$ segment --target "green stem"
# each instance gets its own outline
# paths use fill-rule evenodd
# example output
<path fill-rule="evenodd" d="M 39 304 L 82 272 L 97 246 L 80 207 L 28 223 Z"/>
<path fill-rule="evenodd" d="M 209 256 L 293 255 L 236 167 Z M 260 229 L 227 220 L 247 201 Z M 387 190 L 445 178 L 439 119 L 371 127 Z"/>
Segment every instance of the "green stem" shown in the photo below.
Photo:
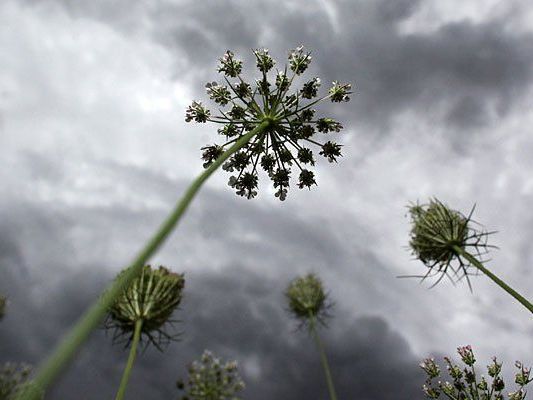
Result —
<path fill-rule="evenodd" d="M 131 347 L 128 359 L 123 374 L 117 394 L 114 400 L 123 400 L 124 396 L 134 362 L 136 358 L 138 344 L 141 336 L 141 329 L 144 320 L 140 319 L 135 322 L 134 335 L 133 339 L 131 343 Z"/>
<path fill-rule="evenodd" d="M 310 325 L 309 329 L 314 339 L 320 354 L 321 361 L 326 377 L 327 384 L 330 397 L 330 400 L 337 400 L 337 398 L 327 359 L 326 354 L 316 328 L 316 320 L 314 316 L 310 315 Z"/>
<path fill-rule="evenodd" d="M 512 296 L 532 313 L 533 313 L 533 304 L 531 303 L 495 275 L 473 256 L 469 253 L 464 250 L 456 244 L 453 248 L 456 253 L 469 261 L 473 265 L 481 271 L 491 279 L 509 294 Z"/>
<path fill-rule="evenodd" d="M 252 137 L 261 133 L 270 125 L 272 121 L 264 121 L 255 128 L 244 135 L 237 141 L 193 181 L 173 210 L 154 235 L 136 257 L 124 273 L 119 276 L 109 287 L 97 302 L 90 307 L 56 348 L 52 355 L 40 367 L 34 381 L 35 386 L 44 391 L 55 379 L 71 360 L 90 334 L 100 323 L 105 316 L 109 308 L 123 291 L 139 274 L 147 261 L 163 243 L 175 227 L 201 186 L 220 165 L 234 153 L 244 146 Z M 35 394 L 17 396 L 16 400 L 39 400 Z"/>

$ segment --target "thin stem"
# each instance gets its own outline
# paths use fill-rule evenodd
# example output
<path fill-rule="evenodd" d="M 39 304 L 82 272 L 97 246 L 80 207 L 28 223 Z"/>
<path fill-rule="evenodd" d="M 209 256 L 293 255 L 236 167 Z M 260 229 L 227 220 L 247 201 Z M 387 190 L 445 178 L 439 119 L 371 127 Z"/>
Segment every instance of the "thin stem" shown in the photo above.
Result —
<path fill-rule="evenodd" d="M 453 249 L 456 253 L 462 256 L 491 279 L 509 294 L 512 296 L 524 306 L 533 314 L 533 304 L 528 301 L 521 295 L 509 286 L 503 281 L 495 275 L 473 256 L 469 253 L 465 251 L 459 246 L 455 245 Z"/>
<path fill-rule="evenodd" d="M 325 373 L 330 397 L 330 400 L 337 400 L 337 398 L 327 359 L 326 354 L 316 328 L 316 320 L 314 316 L 310 314 L 309 320 L 310 318 L 310 324 L 309 328 L 312 335 L 314 339 L 320 354 L 321 360 L 322 365 Z"/>
<path fill-rule="evenodd" d="M 133 339 L 131 343 L 131 347 L 128 359 L 123 374 L 117 394 L 114 400 L 122 400 L 124 397 L 126 389 L 134 362 L 136 357 L 138 344 L 140 339 L 143 320 L 140 319 L 135 322 L 134 335 Z"/>
<path fill-rule="evenodd" d="M 125 272 L 118 277 L 108 288 L 100 298 L 84 314 L 56 348 L 52 355 L 40 367 L 34 381 L 35 385 L 43 391 L 50 385 L 71 360 L 90 334 L 100 323 L 116 299 L 131 283 L 141 272 L 143 267 L 147 261 L 163 243 L 174 228 L 203 184 L 218 167 L 234 153 L 244 146 L 254 136 L 261 133 L 270 125 L 271 121 L 264 121 L 251 131 L 244 135 L 193 181 L 173 210 L 155 234 L 138 254 Z M 18 395 L 16 400 L 39 400 L 35 393 Z"/>

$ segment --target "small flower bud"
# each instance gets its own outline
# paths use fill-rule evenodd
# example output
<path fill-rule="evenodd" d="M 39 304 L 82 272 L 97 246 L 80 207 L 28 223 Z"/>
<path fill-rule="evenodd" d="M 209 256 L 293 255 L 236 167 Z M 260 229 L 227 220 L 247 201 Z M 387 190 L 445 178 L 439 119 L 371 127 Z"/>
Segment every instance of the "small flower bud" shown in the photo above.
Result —
<path fill-rule="evenodd" d="M 186 113 L 186 117 L 184 121 L 189 122 L 193 120 L 200 123 L 206 123 L 210 115 L 210 111 L 202 106 L 201 102 L 193 101 L 192 105 L 187 108 Z"/>
<path fill-rule="evenodd" d="M 340 84 L 336 81 L 332 82 L 333 86 L 330 88 L 329 93 L 331 97 L 331 101 L 334 102 L 348 102 L 351 98 L 347 95 L 353 93 L 349 90 L 351 89 L 351 85 L 349 84 Z"/>
<path fill-rule="evenodd" d="M 218 72 L 222 72 L 226 75 L 232 77 L 237 77 L 241 73 L 242 67 L 242 61 L 236 60 L 232 51 L 227 50 L 223 57 L 220 60 L 221 65 L 218 70 Z"/>

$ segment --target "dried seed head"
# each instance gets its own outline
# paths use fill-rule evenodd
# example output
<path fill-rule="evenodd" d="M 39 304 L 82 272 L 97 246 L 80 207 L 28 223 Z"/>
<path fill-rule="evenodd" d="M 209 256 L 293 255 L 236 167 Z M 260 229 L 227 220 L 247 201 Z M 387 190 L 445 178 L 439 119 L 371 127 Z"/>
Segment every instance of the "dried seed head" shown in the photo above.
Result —
<path fill-rule="evenodd" d="M 221 59 L 218 71 L 224 74 L 225 85 L 210 81 L 206 86 L 208 96 L 221 107 L 228 107 L 225 111 L 220 108 L 220 115 L 212 116 L 210 111 L 199 102 L 193 101 L 186 111 L 185 121 L 208 122 L 222 124 L 218 131 L 225 139 L 225 144 L 202 147 L 203 168 L 208 168 L 234 143 L 247 133 L 264 122 L 268 122 L 268 127 L 262 132 L 256 135 L 235 154 L 223 164 L 223 170 L 237 173 L 229 179 L 228 184 L 235 189 L 236 193 L 249 199 L 255 197 L 258 192 L 258 168 L 262 167 L 272 182 L 276 191 L 275 196 L 281 200 L 286 198 L 290 184 L 289 176 L 299 176 L 297 186 L 302 189 L 316 185 L 314 175 L 306 164 L 314 165 L 313 153 L 310 147 L 317 146 L 320 154 L 330 162 L 336 162 L 341 155 L 341 145 L 331 141 L 321 142 L 313 137 L 316 131 L 326 134 L 340 132 L 343 127 L 340 123 L 330 118 L 314 119 L 315 110 L 311 108 L 315 104 L 328 98 L 335 103 L 349 101 L 351 86 L 334 81 L 327 95 L 315 101 L 321 81 L 316 77 L 304 83 L 302 88 L 289 93 L 294 78 L 305 72 L 311 61 L 310 53 L 304 51 L 302 45 L 289 52 L 288 63 L 281 71 L 275 68 L 276 62 L 270 55 L 268 49 L 257 49 L 253 51 L 261 77 L 255 80 L 255 89 L 241 77 L 242 61 L 236 59 L 232 51 L 227 51 Z M 299 168 L 299 174 L 291 174 L 293 168 Z M 239 78 L 231 82 L 229 78 Z"/>
<path fill-rule="evenodd" d="M 451 209 L 437 199 L 431 199 L 428 205 L 410 205 L 409 209 L 412 225 L 409 244 L 413 254 L 429 268 L 428 273 L 421 278 L 425 279 L 432 274 L 442 274 L 437 283 L 446 275 L 453 281 L 454 277 L 458 279 L 465 277 L 470 285 L 468 277 L 471 264 L 458 252 L 457 248 L 476 256 L 480 262 L 483 255 L 487 253 L 488 249 L 496 246 L 487 245 L 487 236 L 492 233 L 474 228 L 475 223 L 471 218 L 474 209 L 473 207 L 468 217 L 459 212 Z"/>
<path fill-rule="evenodd" d="M 333 305 L 328 302 L 328 295 L 325 293 L 322 282 L 315 274 L 310 273 L 305 276 L 296 278 L 288 285 L 285 293 L 289 306 L 289 311 L 294 317 L 298 319 L 304 324 L 309 323 L 311 319 L 316 319 L 323 324 L 325 317 L 328 317 L 327 310 Z"/>
<path fill-rule="evenodd" d="M 180 400 L 209 400 L 213 399 L 220 400 L 239 400 L 236 394 L 244 389 L 245 385 L 238 373 L 238 370 L 236 361 L 229 361 L 223 364 L 220 359 L 214 357 L 210 350 L 205 350 L 199 361 L 193 361 L 188 367 L 189 376 L 187 381 L 179 380 L 177 383 L 177 388 L 185 393 Z"/>
<path fill-rule="evenodd" d="M 171 315 L 181 302 L 185 279 L 182 274 L 173 273 L 161 265 L 158 269 L 153 269 L 148 265 L 143 268 L 142 272 L 124 292 L 110 309 L 106 323 L 106 328 L 113 328 L 115 332 L 114 339 L 125 338 L 128 345 L 133 336 L 136 321 L 142 320 L 142 336 L 146 336 L 151 343 L 161 350 L 160 343 L 167 343 L 177 337 L 168 334 L 164 329 L 167 323 L 172 324 Z"/>

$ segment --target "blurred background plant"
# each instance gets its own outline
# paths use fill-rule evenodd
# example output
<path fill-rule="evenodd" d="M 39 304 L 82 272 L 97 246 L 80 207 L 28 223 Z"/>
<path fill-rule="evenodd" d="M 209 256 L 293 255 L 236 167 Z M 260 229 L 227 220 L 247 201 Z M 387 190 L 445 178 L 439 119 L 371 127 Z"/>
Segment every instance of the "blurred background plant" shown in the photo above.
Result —
<path fill-rule="evenodd" d="M 502 367 L 502 363 L 498 363 L 496 357 L 493 358 L 492 363 L 487 366 L 487 371 L 491 381 L 487 381 L 483 375 L 479 379 L 474 368 L 476 360 L 471 346 L 458 347 L 458 353 L 465 367 L 462 368 L 455 364 L 447 357 L 444 358 L 446 365 L 447 372 L 452 382 L 447 381 L 443 382 L 439 379 L 441 370 L 432 358 L 424 359 L 420 366 L 427 375 L 427 380 L 423 386 L 423 390 L 427 398 L 436 399 L 443 395 L 447 398 L 453 400 L 504 400 L 505 396 L 504 392 L 505 384 L 501 375 Z M 526 396 L 525 386 L 533 380 L 530 376 L 530 368 L 525 368 L 521 362 L 516 361 L 515 365 L 518 370 L 515 376 L 515 382 L 518 386 L 514 392 L 508 392 L 508 400 L 524 400 Z"/>
<path fill-rule="evenodd" d="M 317 329 L 318 323 L 326 327 L 325 319 L 331 316 L 326 312 L 333 306 L 324 290 L 322 282 L 315 274 L 310 273 L 305 276 L 296 278 L 289 284 L 286 290 L 285 295 L 289 305 L 288 311 L 300 322 L 299 328 L 307 326 L 309 333 L 313 337 L 319 353 L 326 378 L 329 394 L 331 400 L 336 400 L 337 397 L 329 365 L 325 351 Z"/>
<path fill-rule="evenodd" d="M 26 364 L 18 364 L 9 362 L 4 364 L 0 368 L 0 400 L 12 400 L 27 381 L 32 370 L 30 366 Z"/>
<path fill-rule="evenodd" d="M 482 272 L 529 310 L 533 314 L 533 304 L 509 286 L 486 267 L 483 257 L 494 246 L 487 244 L 487 237 L 494 232 L 488 232 L 476 227 L 477 223 L 472 218 L 475 206 L 467 216 L 457 211 L 451 209 L 437 199 L 430 199 L 429 203 L 424 205 L 417 204 L 409 206 L 409 210 L 412 226 L 409 245 L 414 256 L 425 264 L 428 269 L 427 273 L 421 277 L 423 281 L 430 276 L 439 275 L 439 277 L 433 286 L 437 284 L 446 276 L 454 283 L 465 278 L 472 291 L 469 276 Z"/>
<path fill-rule="evenodd" d="M 180 400 L 238 400 L 242 399 L 236 394 L 245 388 L 245 384 L 239 375 L 237 361 L 229 361 L 223 364 L 221 360 L 215 357 L 209 350 L 205 350 L 199 361 L 193 361 L 188 368 L 188 377 L 187 381 L 177 380 L 177 388 L 185 393 L 181 396 Z"/>
<path fill-rule="evenodd" d="M 114 330 L 113 341 L 126 341 L 126 346 L 131 346 L 130 352 L 116 398 L 118 400 L 123 398 L 136 356 L 138 345 L 146 338 L 146 345 L 151 343 L 162 352 L 162 345 L 165 345 L 178 338 L 179 334 L 171 334 L 166 331 L 166 326 L 175 322 L 170 317 L 181 302 L 185 279 L 182 274 L 173 273 L 161 265 L 157 270 L 148 265 L 143 268 L 141 275 L 127 288 L 110 309 L 108 317 L 105 324 L 106 328 Z"/>

